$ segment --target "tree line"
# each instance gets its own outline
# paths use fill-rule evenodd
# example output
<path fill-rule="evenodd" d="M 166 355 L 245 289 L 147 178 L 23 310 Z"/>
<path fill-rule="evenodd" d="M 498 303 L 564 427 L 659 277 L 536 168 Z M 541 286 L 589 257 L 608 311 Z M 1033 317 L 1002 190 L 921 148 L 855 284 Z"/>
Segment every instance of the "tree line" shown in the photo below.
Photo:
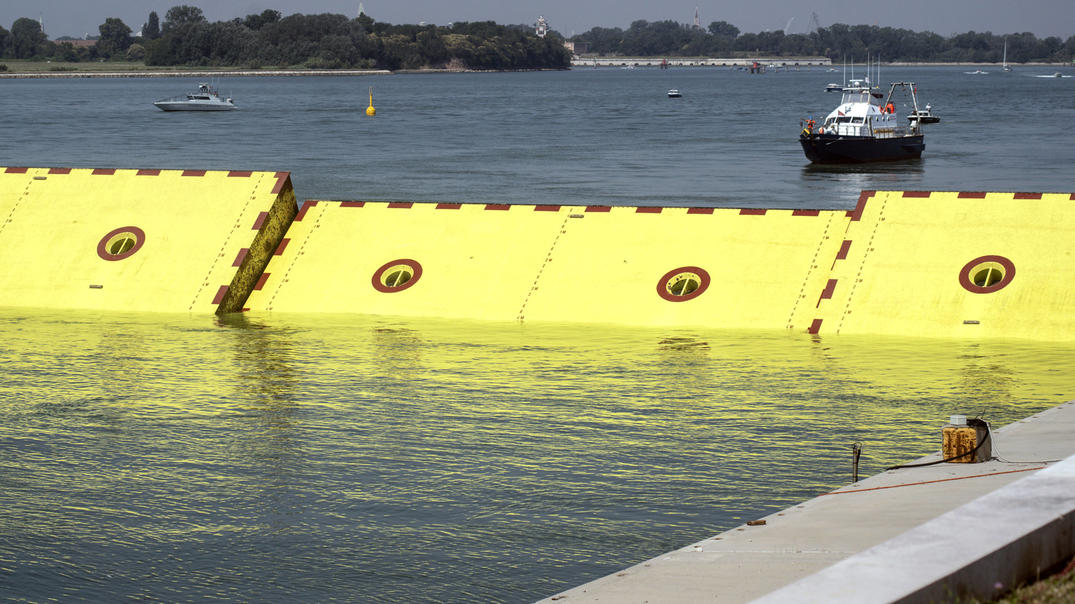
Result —
<path fill-rule="evenodd" d="M 743 33 L 735 26 L 724 21 L 713 22 L 706 28 L 690 26 L 667 20 L 654 22 L 640 20 L 632 23 L 628 29 L 596 27 L 570 39 L 577 44 L 582 41 L 589 53 L 600 55 L 645 56 L 824 56 L 837 63 L 845 57 L 881 56 L 886 61 L 928 62 L 1001 62 L 1007 40 L 1007 61 L 1012 62 L 1070 62 L 1075 54 L 1075 35 L 1063 40 L 1058 37 L 1039 38 L 1031 33 L 996 35 L 989 32 L 969 32 L 947 37 L 930 32 L 921 32 L 889 27 L 837 24 L 802 34 L 786 34 L 782 31 Z"/>
<path fill-rule="evenodd" d="M 569 68 L 571 55 L 556 31 L 539 38 L 530 26 L 476 22 L 456 23 L 449 26 L 423 25 L 395 25 L 378 22 L 364 14 L 352 20 L 339 14 L 289 15 L 271 9 L 228 21 L 209 22 L 196 6 L 181 5 L 170 8 L 162 20 L 152 11 L 137 36 L 120 18 L 108 18 L 100 25 L 96 43 L 88 46 L 61 39 L 51 42 L 34 19 L 18 18 L 9 31 L 0 26 L 0 58 L 46 59 L 72 62 L 106 60 L 143 61 L 147 66 L 298 67 L 317 69 L 359 68 L 400 69 L 445 68 L 504 70 L 542 68 Z M 1070 62 L 1075 54 L 1075 36 L 1039 38 L 1028 32 L 1003 35 L 973 31 L 944 38 L 936 33 L 877 26 L 837 24 L 802 34 L 785 34 L 782 30 L 747 34 L 725 21 L 715 21 L 704 29 L 667 20 L 653 22 L 638 20 L 625 29 L 596 27 L 570 39 L 589 54 L 631 56 L 825 56 L 835 62 L 851 57 L 879 56 L 888 61 L 931 62 L 1001 62 L 1006 42 L 1008 62 Z"/>
<path fill-rule="evenodd" d="M 16 19 L 10 31 L 0 28 L 0 57 L 73 61 L 115 60 L 142 61 L 148 66 L 292 67 L 316 69 L 366 68 L 391 69 L 449 68 L 503 70 L 544 68 L 563 69 L 570 67 L 571 54 L 557 34 L 539 38 L 530 26 L 475 22 L 455 23 L 450 26 L 422 25 L 395 25 L 378 22 L 364 14 L 352 20 L 339 14 L 284 15 L 272 9 L 227 21 L 209 22 L 199 7 L 181 5 L 170 8 L 162 20 L 152 11 L 137 37 L 121 19 L 108 18 L 100 25 L 96 45 L 76 45 L 70 40 L 49 41 L 37 21 L 27 18 Z"/>

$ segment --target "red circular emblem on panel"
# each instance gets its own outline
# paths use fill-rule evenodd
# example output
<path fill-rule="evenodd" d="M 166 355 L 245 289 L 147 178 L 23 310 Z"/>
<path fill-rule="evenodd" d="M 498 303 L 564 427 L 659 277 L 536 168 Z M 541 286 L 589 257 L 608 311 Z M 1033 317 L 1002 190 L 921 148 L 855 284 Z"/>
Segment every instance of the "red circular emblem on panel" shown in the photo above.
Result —
<path fill-rule="evenodd" d="M 371 280 L 374 288 L 378 291 L 384 293 L 395 293 L 406 289 L 414 285 L 422 275 L 422 267 L 417 261 L 409 259 L 397 259 L 384 264 L 375 272 Z"/>
<path fill-rule="evenodd" d="M 1013 262 L 1003 256 L 993 255 L 985 255 L 970 261 L 962 268 L 959 274 L 959 283 L 965 289 L 973 293 L 992 293 L 1005 287 L 1013 280 L 1016 270 Z"/>
<path fill-rule="evenodd" d="M 129 257 L 138 251 L 145 242 L 146 236 L 143 230 L 134 226 L 127 226 L 115 229 L 104 236 L 98 243 L 97 250 L 98 256 L 107 261 L 117 261 Z"/>
<path fill-rule="evenodd" d="M 706 291 L 711 281 L 708 272 L 699 267 L 687 266 L 674 269 L 668 272 L 659 280 L 656 288 L 659 296 L 665 300 L 672 302 L 680 302 L 690 300 L 699 296 Z"/>

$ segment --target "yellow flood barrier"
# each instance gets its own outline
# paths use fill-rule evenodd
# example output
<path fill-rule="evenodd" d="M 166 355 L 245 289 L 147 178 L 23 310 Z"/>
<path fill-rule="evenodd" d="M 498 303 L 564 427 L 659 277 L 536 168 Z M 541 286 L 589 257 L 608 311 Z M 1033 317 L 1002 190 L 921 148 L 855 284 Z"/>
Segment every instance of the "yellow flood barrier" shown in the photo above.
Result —
<path fill-rule="evenodd" d="M 809 331 L 822 334 L 859 333 L 948 337 L 996 337 L 1075 341 L 1075 282 L 1072 278 L 1075 225 L 1075 195 L 1067 193 L 1015 193 L 900 191 L 863 192 L 824 289 L 818 293 L 818 306 Z"/>
<path fill-rule="evenodd" d="M 1075 285 L 1070 277 L 1075 211 L 1072 194 L 885 191 L 865 191 L 852 211 L 358 202 L 308 202 L 287 234 L 286 249 L 274 257 L 246 306 L 256 311 L 337 312 L 482 319 L 789 330 L 814 334 L 880 334 L 920 336 L 1075 340 L 1075 320 L 1069 310 L 1075 301 Z"/>
<path fill-rule="evenodd" d="M 0 306 L 168 312 L 225 312 L 241 310 L 250 291 L 256 286 L 271 255 L 276 249 L 297 209 L 287 172 L 33 168 L 0 167 Z"/>
<path fill-rule="evenodd" d="M 819 335 L 851 334 L 1075 340 L 1075 282 L 1071 278 L 1075 211 L 1074 194 L 899 191 L 864 191 L 853 210 L 809 210 L 311 201 L 297 211 L 288 173 L 21 168 L 0 169 L 0 306 L 148 311 L 346 313 L 498 320 L 786 330 Z"/>
<path fill-rule="evenodd" d="M 286 249 L 270 263 L 262 288 L 252 294 L 247 306 L 255 311 L 338 312 L 509 320 L 569 321 L 642 325 L 683 325 L 805 329 L 797 307 L 824 282 L 829 267 L 817 261 L 834 256 L 849 215 L 846 211 L 416 203 L 308 201 L 290 229 Z"/>

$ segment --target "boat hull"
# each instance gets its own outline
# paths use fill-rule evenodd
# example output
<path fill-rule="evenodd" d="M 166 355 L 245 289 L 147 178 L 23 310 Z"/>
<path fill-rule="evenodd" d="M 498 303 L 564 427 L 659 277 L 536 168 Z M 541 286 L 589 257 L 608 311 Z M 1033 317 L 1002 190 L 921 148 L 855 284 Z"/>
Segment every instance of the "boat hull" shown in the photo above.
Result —
<path fill-rule="evenodd" d="M 830 136 L 813 134 L 800 136 L 800 142 L 807 158 L 813 163 L 864 163 L 894 161 L 920 158 L 925 147 L 923 134 L 882 138 L 851 136 Z"/>
<path fill-rule="evenodd" d="M 195 103 L 183 101 L 177 101 L 173 102 L 165 101 L 159 101 L 154 103 L 155 106 L 164 111 L 228 111 L 238 109 L 235 105 L 228 103 Z"/>

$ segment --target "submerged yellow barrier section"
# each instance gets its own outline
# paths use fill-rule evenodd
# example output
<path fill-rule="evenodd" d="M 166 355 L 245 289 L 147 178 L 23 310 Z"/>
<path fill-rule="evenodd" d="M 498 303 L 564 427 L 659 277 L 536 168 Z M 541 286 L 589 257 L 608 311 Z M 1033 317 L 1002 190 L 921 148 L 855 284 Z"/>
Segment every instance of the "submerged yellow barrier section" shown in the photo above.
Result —
<path fill-rule="evenodd" d="M 784 329 L 815 334 L 874 334 L 1075 340 L 1075 320 L 1069 310 L 1075 299 L 1075 283 L 1070 277 L 1075 214 L 1072 194 L 882 191 L 865 191 L 851 211 L 355 202 L 308 202 L 246 305 L 251 311 L 338 312 L 523 321 L 583 322 L 659 326 Z"/>
<path fill-rule="evenodd" d="M 307 202 L 291 227 L 286 248 L 270 264 L 263 285 L 246 304 L 252 310 L 296 312 L 341 312 L 509 320 L 572 321 L 645 325 L 688 325 L 719 327 L 806 328 L 814 316 L 799 324 L 797 307 L 825 282 L 828 266 L 818 266 L 818 258 L 831 258 L 837 251 L 849 212 L 741 209 L 354 202 Z"/>
<path fill-rule="evenodd" d="M 839 258 L 834 258 L 832 273 L 819 298 L 811 333 L 862 333 L 950 337 L 1003 337 L 1075 341 L 1075 281 L 1072 269 L 1075 251 L 1075 194 L 896 191 L 864 192 L 844 237 Z"/>
<path fill-rule="evenodd" d="M 1075 340 L 1075 280 L 1071 279 L 1075 226 L 1075 193 L 864 191 L 852 210 L 800 210 L 310 201 L 298 212 L 288 173 L 34 168 L 0 168 L 0 306 L 148 311 L 346 313 L 498 320 L 784 330 L 818 335 L 851 334 Z"/>
<path fill-rule="evenodd" d="M 147 311 L 227 312 L 240 310 L 297 210 L 288 173 L 184 170 L 132 170 L 0 167 L 0 306 Z"/>

